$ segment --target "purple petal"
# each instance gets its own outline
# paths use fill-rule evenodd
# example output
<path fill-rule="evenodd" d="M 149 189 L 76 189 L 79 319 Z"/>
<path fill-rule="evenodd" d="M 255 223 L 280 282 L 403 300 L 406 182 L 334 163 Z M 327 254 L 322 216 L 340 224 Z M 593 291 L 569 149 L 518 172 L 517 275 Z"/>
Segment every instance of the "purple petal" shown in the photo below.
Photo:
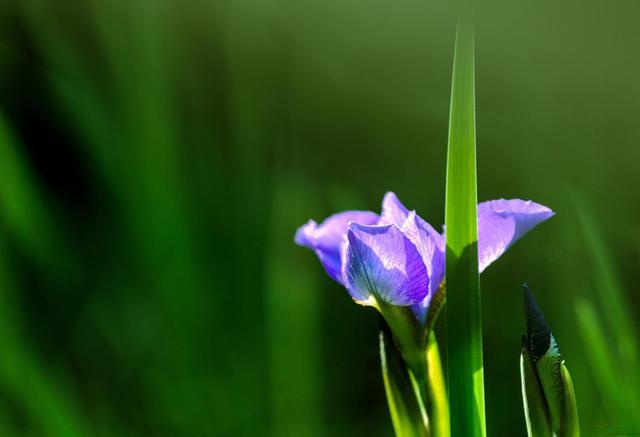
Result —
<path fill-rule="evenodd" d="M 347 226 L 351 221 L 367 225 L 379 222 L 379 216 L 373 212 L 363 211 L 345 211 L 331 216 L 326 219 L 319 225 L 313 219 L 298 229 L 295 236 L 295 241 L 298 245 L 310 248 L 315 252 L 323 266 L 331 278 L 342 284 L 342 248 L 346 243 Z"/>
<path fill-rule="evenodd" d="M 554 212 L 549 208 L 531 201 L 525 201 L 518 199 L 509 200 L 499 199 L 478 204 L 478 248 L 479 268 L 480 272 L 498 258 L 521 237 L 537 225 L 553 216 Z"/>
<path fill-rule="evenodd" d="M 404 306 L 412 305 L 423 300 L 428 292 L 429 279 L 426 267 L 415 245 L 394 225 L 387 225 L 367 226 L 351 222 L 349 226 L 343 278 L 347 288 L 353 299 L 364 305 L 373 305 L 379 300 L 393 305 Z"/>
<path fill-rule="evenodd" d="M 317 223 L 313 220 L 309 220 L 306 224 L 298 228 L 295 235 L 294 240 L 296 244 L 313 249 L 314 247 L 312 242 L 313 240 L 313 235 L 317 228 Z"/>
<path fill-rule="evenodd" d="M 431 298 L 444 278 L 445 268 L 445 242 L 443 237 L 429 224 L 412 211 L 400 230 L 413 242 L 424 261 L 430 281 L 427 296 L 420 302 L 417 303 L 412 307 L 419 321 L 424 322 Z"/>
<path fill-rule="evenodd" d="M 393 192 L 387 192 L 383 198 L 380 224 L 393 224 L 400 228 L 407 218 L 409 214 L 409 210 L 404 206 Z"/>

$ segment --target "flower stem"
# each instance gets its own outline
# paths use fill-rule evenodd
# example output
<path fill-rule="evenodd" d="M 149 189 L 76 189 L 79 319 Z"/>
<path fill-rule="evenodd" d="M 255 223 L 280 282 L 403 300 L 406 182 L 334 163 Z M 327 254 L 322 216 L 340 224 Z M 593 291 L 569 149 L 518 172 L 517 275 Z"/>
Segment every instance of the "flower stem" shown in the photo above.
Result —
<path fill-rule="evenodd" d="M 434 334 L 432 331 L 429 335 L 426 351 L 427 385 L 428 389 L 427 398 L 427 410 L 433 435 L 436 437 L 450 437 L 450 419 L 449 406 L 446 391 L 446 385 L 440 357 L 439 348 Z"/>
<path fill-rule="evenodd" d="M 428 431 L 429 424 L 425 409 L 417 390 L 418 386 L 408 369 L 405 361 L 396 346 L 387 323 L 382 322 L 380 333 L 380 351 L 381 365 L 387 401 L 396 437 L 431 437 Z"/>

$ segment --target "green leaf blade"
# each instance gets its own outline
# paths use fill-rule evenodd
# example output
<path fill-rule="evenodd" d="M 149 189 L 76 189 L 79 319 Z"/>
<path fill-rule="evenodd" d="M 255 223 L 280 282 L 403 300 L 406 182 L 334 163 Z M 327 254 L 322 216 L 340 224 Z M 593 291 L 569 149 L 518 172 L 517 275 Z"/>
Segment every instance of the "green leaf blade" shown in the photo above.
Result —
<path fill-rule="evenodd" d="M 449 395 L 451 410 L 451 435 L 485 436 L 483 372 L 482 355 L 482 332 L 477 245 L 477 191 L 476 168 L 474 52 L 474 34 L 472 24 L 461 18 L 457 31 L 452 84 L 447 163 L 446 204 L 445 214 L 447 255 L 446 253 L 448 363 Z"/>

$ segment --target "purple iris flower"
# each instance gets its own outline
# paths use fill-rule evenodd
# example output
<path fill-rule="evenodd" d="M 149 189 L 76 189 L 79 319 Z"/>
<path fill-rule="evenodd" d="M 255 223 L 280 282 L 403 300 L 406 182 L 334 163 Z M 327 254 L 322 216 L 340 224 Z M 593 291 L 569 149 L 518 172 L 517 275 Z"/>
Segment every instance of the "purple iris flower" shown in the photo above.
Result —
<path fill-rule="evenodd" d="M 345 286 L 352 297 L 359 304 L 378 307 L 381 303 L 399 306 L 411 306 L 418 320 L 424 322 L 431 299 L 444 279 L 445 267 L 445 237 L 429 224 L 402 204 L 394 193 L 390 192 L 384 196 L 381 215 L 364 211 L 348 211 L 333 215 L 319 225 L 312 220 L 297 230 L 295 239 L 296 243 L 314 250 L 328 274 L 335 280 Z M 479 270 L 483 270 L 499 257 L 522 236 L 534 227 L 555 214 L 549 208 L 531 201 L 499 199 L 478 204 L 478 248 Z"/>
<path fill-rule="evenodd" d="M 366 211 L 344 211 L 346 212 L 337 213 L 327 218 L 319 226 L 314 220 L 310 220 L 298 229 L 295 236 L 295 242 L 299 245 L 313 249 L 329 276 L 339 283 L 344 284 L 342 277 L 342 256 L 343 246 L 346 244 L 347 232 L 349 222 L 359 223 L 363 225 L 372 225 L 378 223 L 380 218 L 377 214 Z"/>

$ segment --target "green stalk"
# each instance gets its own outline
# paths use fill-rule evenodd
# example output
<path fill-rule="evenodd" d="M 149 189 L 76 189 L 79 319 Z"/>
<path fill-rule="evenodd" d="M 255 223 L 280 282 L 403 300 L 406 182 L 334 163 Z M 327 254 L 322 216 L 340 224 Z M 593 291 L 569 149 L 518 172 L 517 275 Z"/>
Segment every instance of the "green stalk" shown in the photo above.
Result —
<path fill-rule="evenodd" d="M 474 51 L 474 32 L 470 22 L 461 19 L 458 24 L 454 59 L 448 143 L 445 222 L 446 226 L 446 241 L 447 321 L 449 394 L 451 413 L 451 433 L 455 436 L 473 437 L 486 435 L 484 403 L 481 313 L 477 247 L 477 191 L 476 168 L 475 116 Z"/>
<path fill-rule="evenodd" d="M 426 351 L 427 384 L 427 410 L 433 435 L 437 437 L 448 437 L 451 435 L 450 426 L 450 415 L 445 382 L 438 345 L 433 331 L 431 331 L 428 339 Z"/>
<path fill-rule="evenodd" d="M 427 415 L 410 374 L 406 364 L 395 344 L 388 326 L 384 322 L 380 334 L 380 353 L 382 373 L 389 410 L 396 437 L 430 437 L 429 426 Z"/>
<path fill-rule="evenodd" d="M 424 348 L 420 348 L 419 357 L 411 364 L 407 363 L 398 349 L 387 324 L 384 323 L 380 333 L 380 350 L 382 369 L 389 408 L 396 436 L 401 437 L 408 436 L 450 437 L 449 410 L 446 392 L 446 386 L 436 339 L 434 333 L 430 332 Z"/>

